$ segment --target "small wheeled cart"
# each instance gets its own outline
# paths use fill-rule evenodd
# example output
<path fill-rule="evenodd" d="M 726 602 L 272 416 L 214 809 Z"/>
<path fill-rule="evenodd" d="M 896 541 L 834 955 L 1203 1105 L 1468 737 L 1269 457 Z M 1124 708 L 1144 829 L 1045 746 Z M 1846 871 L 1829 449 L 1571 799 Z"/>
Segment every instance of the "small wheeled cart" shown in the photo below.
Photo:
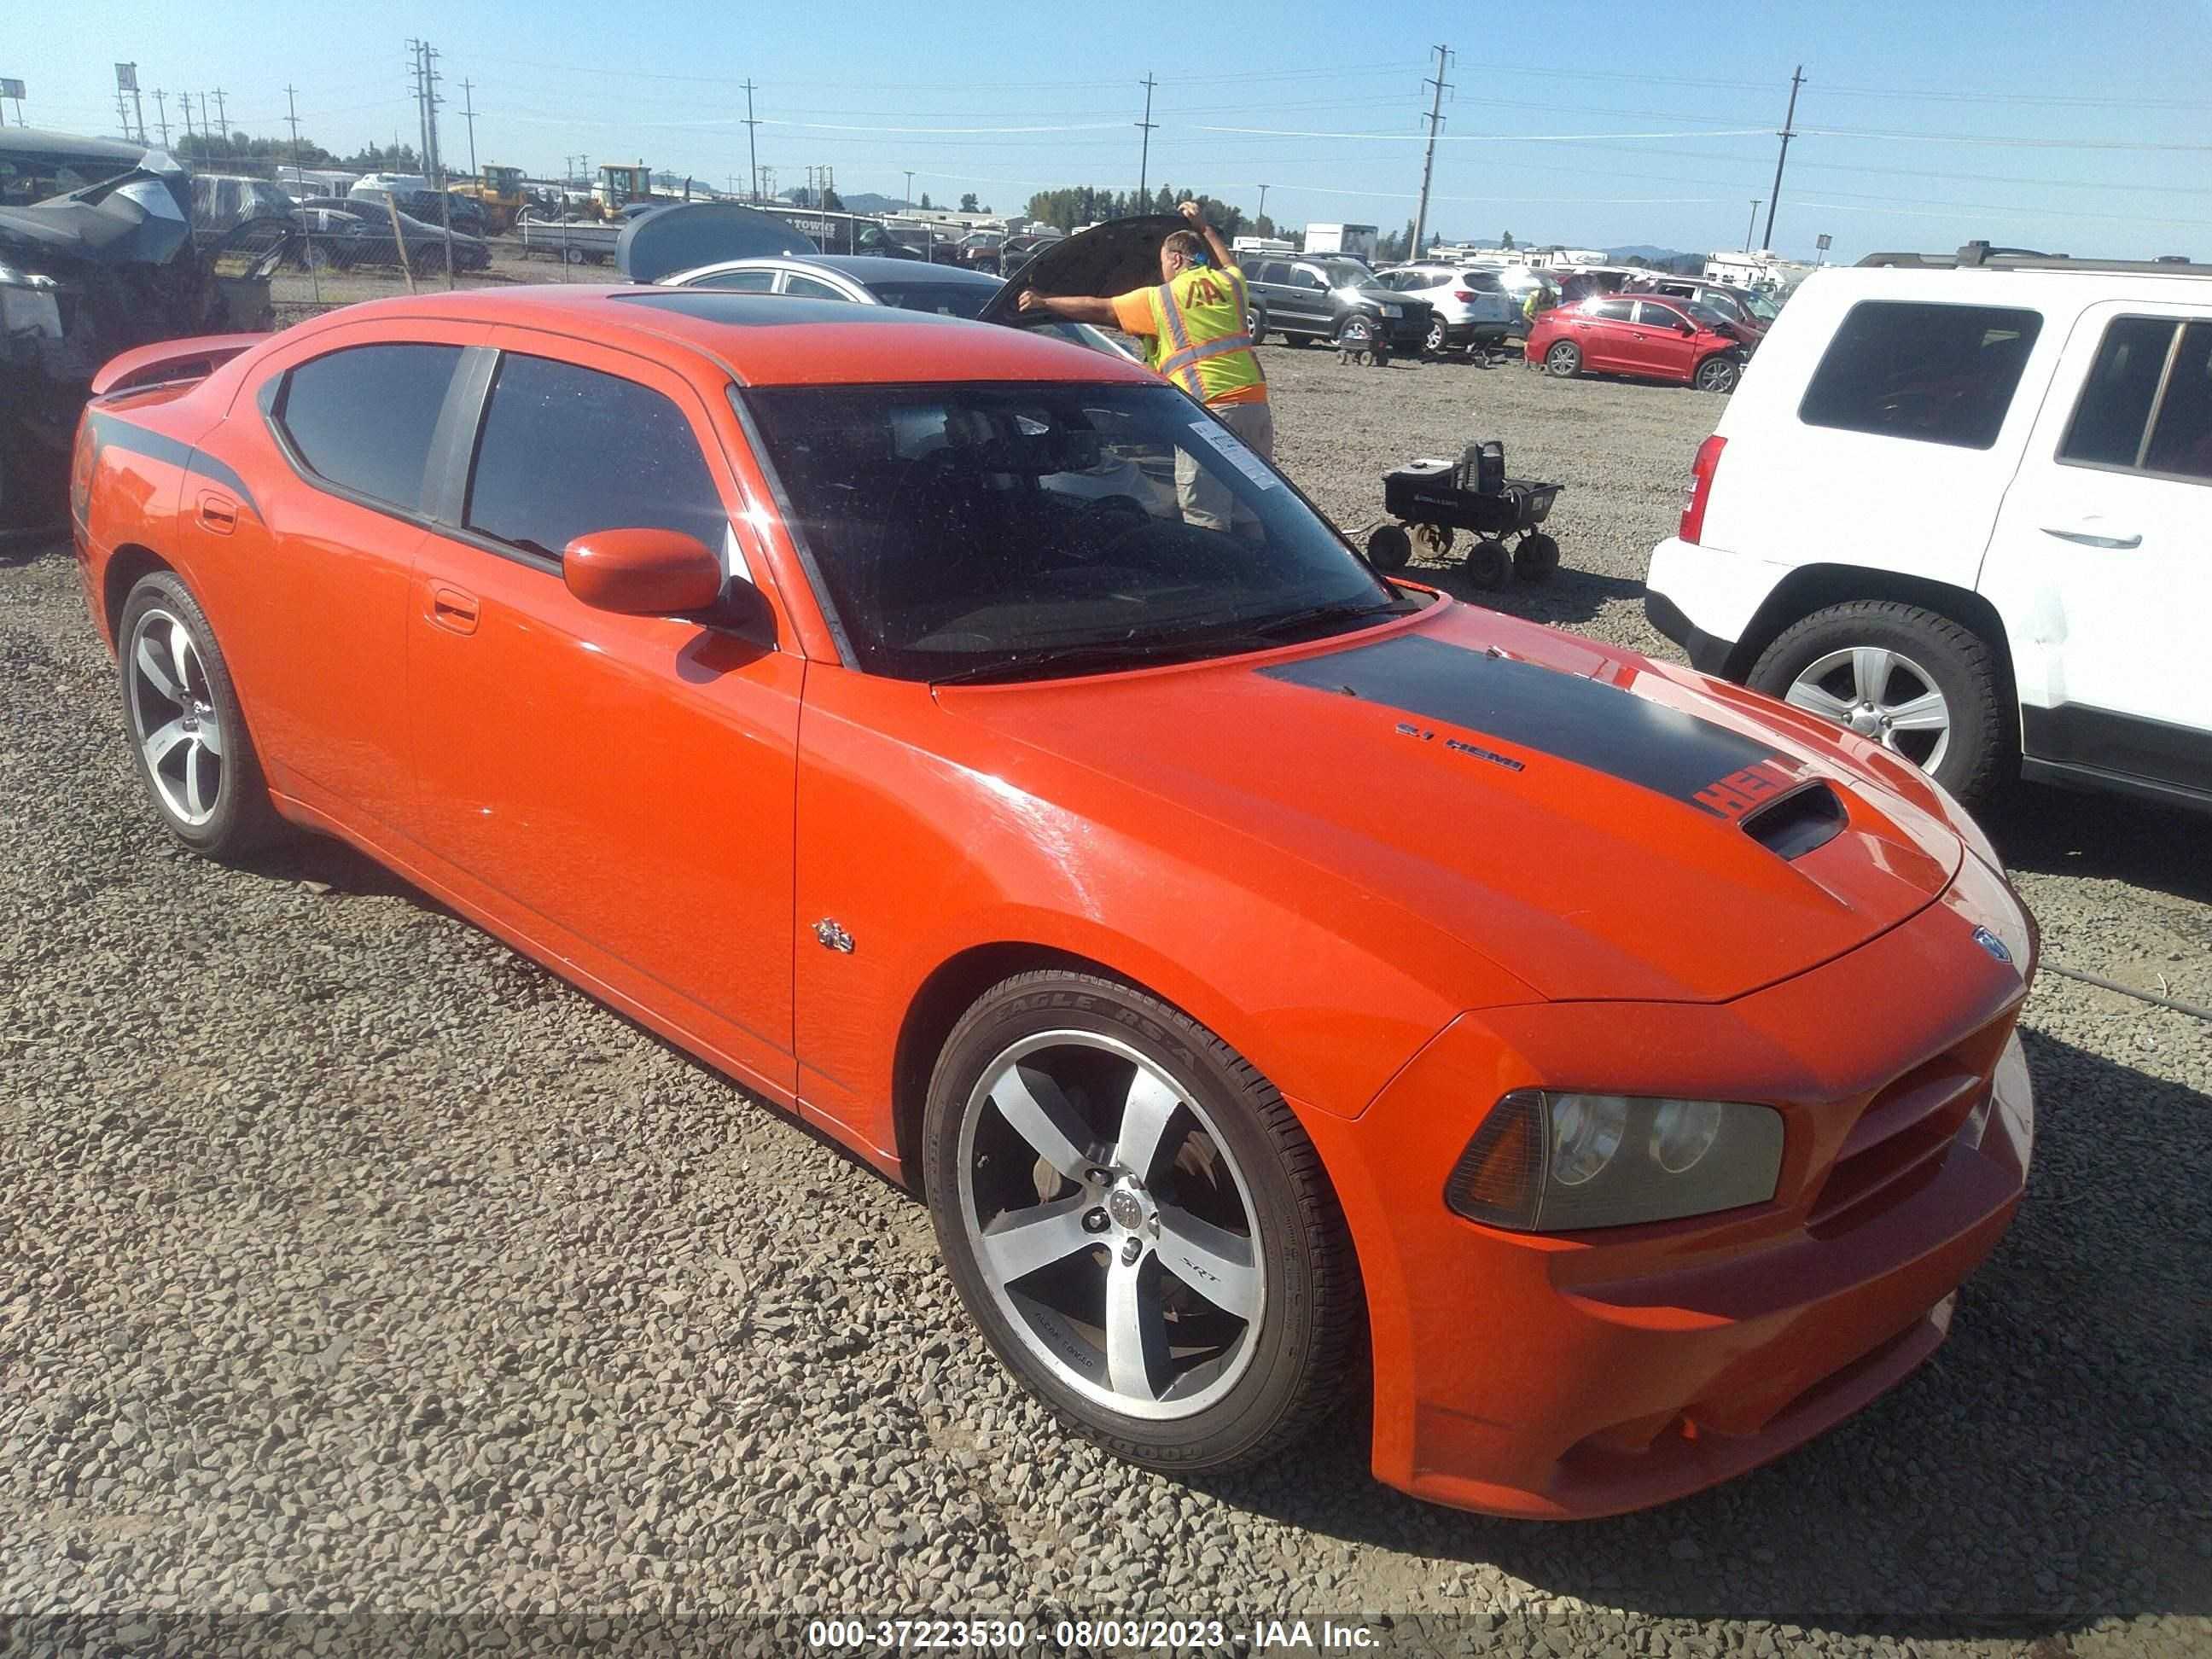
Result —
<path fill-rule="evenodd" d="M 1503 445 L 1493 441 L 1470 445 L 1459 460 L 1416 459 L 1384 475 L 1386 520 L 1370 526 L 1364 541 L 1368 557 L 1380 571 L 1403 569 L 1417 545 L 1426 557 L 1441 557 L 1450 551 L 1459 530 L 1474 536 L 1464 562 L 1471 581 L 1480 589 L 1500 589 L 1515 579 L 1538 583 L 1549 580 L 1561 561 L 1558 542 L 1537 528 L 1547 519 L 1561 485 L 1504 477 Z M 1518 538 L 1509 550 L 1505 538 Z"/>

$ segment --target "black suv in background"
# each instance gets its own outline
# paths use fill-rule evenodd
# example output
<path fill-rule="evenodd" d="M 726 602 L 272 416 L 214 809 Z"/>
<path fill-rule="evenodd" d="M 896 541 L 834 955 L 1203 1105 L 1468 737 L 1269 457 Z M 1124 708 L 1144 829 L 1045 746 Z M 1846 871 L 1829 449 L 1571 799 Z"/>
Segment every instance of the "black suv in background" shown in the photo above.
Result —
<path fill-rule="evenodd" d="M 1377 324 L 1395 354 L 1418 356 L 1422 350 L 1431 325 L 1431 307 L 1378 284 L 1372 271 L 1357 260 L 1338 257 L 1252 253 L 1238 256 L 1253 303 L 1248 327 L 1256 343 L 1268 332 L 1279 332 L 1294 345 L 1337 338 L 1347 320 L 1358 314 Z"/>

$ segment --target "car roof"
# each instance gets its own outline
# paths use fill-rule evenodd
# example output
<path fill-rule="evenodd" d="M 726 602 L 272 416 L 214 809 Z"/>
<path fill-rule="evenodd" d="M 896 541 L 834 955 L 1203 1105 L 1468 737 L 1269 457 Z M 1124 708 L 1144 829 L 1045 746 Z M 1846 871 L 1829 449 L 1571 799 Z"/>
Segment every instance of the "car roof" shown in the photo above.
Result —
<path fill-rule="evenodd" d="M 754 255 L 693 266 L 661 279 L 665 286 L 682 286 L 686 280 L 712 273 L 749 269 L 799 269 L 826 267 L 865 285 L 878 281 L 911 283 L 919 271 L 929 273 L 927 280 L 995 290 L 1001 285 L 1001 278 L 960 266 L 885 256 L 793 252 Z"/>
<path fill-rule="evenodd" d="M 443 320 L 542 330 L 668 361 L 672 354 L 697 360 L 748 385 L 859 385 L 969 381 L 1038 381 L 1157 384 L 1155 377 L 1133 362 L 1012 327 L 850 302 L 655 286 L 598 287 L 550 283 L 425 294 L 355 304 L 285 331 L 288 342 L 325 329 L 377 321 L 402 325 L 409 319 Z M 907 266 L 915 262 L 884 260 L 881 264 Z"/>

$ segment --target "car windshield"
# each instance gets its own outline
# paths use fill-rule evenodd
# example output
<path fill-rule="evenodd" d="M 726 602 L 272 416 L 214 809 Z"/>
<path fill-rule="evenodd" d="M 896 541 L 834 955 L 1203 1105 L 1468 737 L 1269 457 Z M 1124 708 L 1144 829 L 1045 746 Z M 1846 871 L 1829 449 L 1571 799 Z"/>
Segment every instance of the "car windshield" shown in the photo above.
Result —
<path fill-rule="evenodd" d="M 1375 285 L 1375 276 L 1367 267 L 1352 260 L 1328 260 L 1322 263 L 1331 288 L 1358 288 Z"/>
<path fill-rule="evenodd" d="M 1740 301 L 1752 316 L 1765 323 L 1772 323 L 1778 316 L 1778 310 L 1769 300 L 1755 292 L 1748 292 L 1740 296 Z"/>
<path fill-rule="evenodd" d="M 947 283 L 922 280 L 906 282 L 893 277 L 870 281 L 866 286 L 885 306 L 971 319 L 976 318 L 990 298 L 998 291 L 996 285 L 987 282 L 968 283 Z"/>
<path fill-rule="evenodd" d="M 1359 617 L 1413 606 L 1363 563 L 1324 520 L 1222 424 L 1171 387 L 1076 384 L 757 388 L 731 393 L 758 422 L 791 518 L 862 668 L 905 679 L 1021 678 L 1226 653 L 1341 629 Z"/>

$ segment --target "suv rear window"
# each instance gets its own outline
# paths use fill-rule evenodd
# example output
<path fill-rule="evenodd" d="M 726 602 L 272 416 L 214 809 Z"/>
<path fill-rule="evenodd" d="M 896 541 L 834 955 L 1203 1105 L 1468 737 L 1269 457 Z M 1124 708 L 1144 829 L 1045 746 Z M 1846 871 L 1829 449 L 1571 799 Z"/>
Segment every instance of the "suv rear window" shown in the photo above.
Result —
<path fill-rule="evenodd" d="M 454 345 L 398 343 L 345 348 L 297 366 L 286 380 L 276 417 L 301 459 L 319 476 L 347 489 L 412 512 L 419 507 L 428 447 L 462 349 Z"/>
<path fill-rule="evenodd" d="M 1799 417 L 1808 424 L 1957 447 L 1986 449 L 1995 443 L 2043 319 L 2039 313 L 2023 309 L 1898 301 L 1865 301 L 1853 307 L 1831 341 L 1800 404 Z"/>
<path fill-rule="evenodd" d="M 2059 452 L 2062 461 L 2212 478 L 2212 325 L 2151 317 L 2122 317 L 2107 326 Z"/>

